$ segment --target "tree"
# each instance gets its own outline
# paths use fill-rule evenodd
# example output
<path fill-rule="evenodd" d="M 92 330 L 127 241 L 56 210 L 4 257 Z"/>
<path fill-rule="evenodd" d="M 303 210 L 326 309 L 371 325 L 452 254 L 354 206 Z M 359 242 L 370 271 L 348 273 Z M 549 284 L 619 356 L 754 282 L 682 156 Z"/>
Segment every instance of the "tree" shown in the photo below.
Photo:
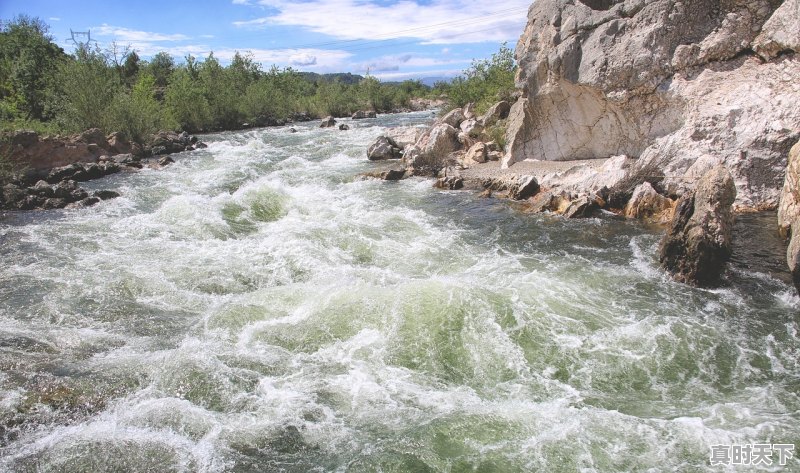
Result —
<path fill-rule="evenodd" d="M 156 54 L 151 60 L 147 67 L 148 72 L 154 77 L 156 87 L 160 88 L 164 88 L 168 85 L 169 79 L 175 67 L 174 59 L 167 53 L 162 51 Z"/>
<path fill-rule="evenodd" d="M 516 67 L 513 56 L 513 52 L 503 43 L 499 51 L 490 58 L 473 62 L 470 68 L 465 71 L 463 75 L 453 80 L 447 91 L 450 107 L 462 107 L 470 102 L 474 102 L 478 111 L 484 111 L 494 103 L 500 100 L 510 100 L 515 89 L 514 78 Z"/>
<path fill-rule="evenodd" d="M 59 65 L 66 57 L 64 51 L 52 42 L 53 38 L 49 34 L 49 27 L 41 19 L 21 15 L 8 22 L 0 22 L 0 101 L 5 102 L 4 109 L 15 111 L 29 119 L 45 119 L 47 97 L 52 86 L 52 80 Z"/>
<path fill-rule="evenodd" d="M 76 51 L 74 59 L 66 61 L 61 65 L 57 74 L 58 96 L 55 105 L 58 114 L 57 118 L 66 131 L 80 131 L 95 127 L 103 128 L 105 124 L 104 115 L 107 109 L 122 88 L 118 73 L 109 64 L 108 58 L 99 50 L 82 46 Z"/>
<path fill-rule="evenodd" d="M 191 68 L 186 67 L 178 69 L 173 75 L 172 79 L 166 90 L 165 97 L 166 112 L 168 119 L 175 127 L 192 132 L 207 130 L 212 124 L 212 118 L 209 103 L 206 97 L 206 92 L 200 81 L 193 79 Z"/>

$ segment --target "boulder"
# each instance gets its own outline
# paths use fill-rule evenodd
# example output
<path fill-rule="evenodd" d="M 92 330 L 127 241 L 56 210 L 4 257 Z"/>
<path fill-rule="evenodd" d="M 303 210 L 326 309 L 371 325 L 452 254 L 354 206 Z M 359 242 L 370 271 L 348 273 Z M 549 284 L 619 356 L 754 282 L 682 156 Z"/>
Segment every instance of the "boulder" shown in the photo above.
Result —
<path fill-rule="evenodd" d="M 158 155 L 175 153 L 183 151 L 192 146 L 191 138 L 186 132 L 178 133 L 171 131 L 160 131 L 154 135 L 151 141 L 151 151 L 153 155 Z"/>
<path fill-rule="evenodd" d="M 469 120 L 477 118 L 476 117 L 475 108 L 475 104 L 471 102 L 464 106 L 462 110 L 465 118 L 465 120 Z"/>
<path fill-rule="evenodd" d="M 350 130 L 350 126 L 346 124 L 343 124 L 339 125 L 339 130 L 341 131 L 345 131 Z"/>
<path fill-rule="evenodd" d="M 88 145 L 94 145 L 100 148 L 106 150 L 109 146 L 105 134 L 98 128 L 92 128 L 81 133 L 72 138 L 73 141 L 84 143 Z"/>
<path fill-rule="evenodd" d="M 776 209 L 783 177 L 777 170 L 785 168 L 787 151 L 800 137 L 800 59 L 797 53 L 798 1 L 734 0 L 728 2 L 608 1 L 536 0 L 529 10 L 528 23 L 516 47 L 520 95 L 510 113 L 506 135 L 507 150 L 502 163 L 505 168 L 527 159 L 558 161 L 606 157 L 623 154 L 639 158 L 632 167 L 634 187 L 652 176 L 664 176 L 659 184 L 665 194 L 679 196 L 691 193 L 693 181 L 683 175 L 702 156 L 711 156 L 729 169 L 738 188 L 736 209 Z"/>
<path fill-rule="evenodd" d="M 649 182 L 644 182 L 635 188 L 632 196 L 624 208 L 624 214 L 627 218 L 638 219 L 652 222 L 665 224 L 671 221 L 674 208 L 674 202 L 670 199 L 658 193 Z"/>
<path fill-rule="evenodd" d="M 798 142 L 790 151 L 778 211 L 778 219 L 779 231 L 783 237 L 788 237 L 791 232 L 792 226 L 796 221 L 800 220 L 800 142 Z"/>
<path fill-rule="evenodd" d="M 378 117 L 375 111 L 358 111 L 353 114 L 351 118 L 354 120 L 363 119 L 374 118 Z"/>
<path fill-rule="evenodd" d="M 120 197 L 120 193 L 110 190 L 98 190 L 93 193 L 93 196 L 101 200 L 107 200 L 115 198 Z"/>
<path fill-rule="evenodd" d="M 402 157 L 402 149 L 398 146 L 396 142 L 387 136 L 381 135 L 376 140 L 367 150 L 367 155 L 368 159 L 374 161 L 378 160 L 399 159 Z"/>
<path fill-rule="evenodd" d="M 483 163 L 487 161 L 487 147 L 484 142 L 479 142 L 470 147 L 468 151 L 467 151 L 463 161 L 464 161 L 467 166 L 470 163 Z"/>
<path fill-rule="evenodd" d="M 584 194 L 575 199 L 570 202 L 562 214 L 566 218 L 570 219 L 583 218 L 589 218 L 593 216 L 595 212 L 604 206 L 602 199 L 595 195 L 588 195 Z"/>
<path fill-rule="evenodd" d="M 386 132 L 386 136 L 395 142 L 397 146 L 403 149 L 411 145 L 414 145 L 425 133 L 425 128 L 413 126 L 408 126 L 406 127 L 399 127 L 389 128 Z"/>
<path fill-rule="evenodd" d="M 443 116 L 439 121 L 440 122 L 448 125 L 454 128 L 458 128 L 460 126 L 461 122 L 465 120 L 465 116 L 461 108 L 456 108 Z"/>
<path fill-rule="evenodd" d="M 108 150 L 115 154 L 126 154 L 131 152 L 132 148 L 130 142 L 125 138 L 124 134 L 119 132 L 115 132 L 105 137 L 108 144 Z"/>
<path fill-rule="evenodd" d="M 332 116 L 328 116 L 322 120 L 320 124 L 320 128 L 328 128 L 333 127 L 336 125 L 336 121 L 334 117 Z"/>
<path fill-rule="evenodd" d="M 722 165 L 711 170 L 699 181 L 693 194 L 685 196 L 679 201 L 668 232 L 661 242 L 659 259 L 662 266 L 678 281 L 705 287 L 717 285 L 731 255 L 731 237 L 733 226 L 733 217 L 732 206 L 736 198 L 736 188 L 730 172 Z"/>
<path fill-rule="evenodd" d="M 787 252 L 787 260 L 793 279 L 794 285 L 800 293 L 800 220 L 796 220 L 792 227 L 791 234 L 792 234 Z"/>
<path fill-rule="evenodd" d="M 494 105 L 483 115 L 477 121 L 481 127 L 486 128 L 493 126 L 499 121 L 509 117 L 511 106 L 507 101 L 500 101 Z"/>
<path fill-rule="evenodd" d="M 471 136 L 477 137 L 483 132 L 484 128 L 479 122 L 476 118 L 465 119 L 460 125 L 461 132 Z"/>
<path fill-rule="evenodd" d="M 445 122 L 437 125 L 431 129 L 428 139 L 423 148 L 423 153 L 431 156 L 435 158 L 444 159 L 450 153 L 459 148 L 458 135 L 458 131 L 451 125 Z"/>
<path fill-rule="evenodd" d="M 516 181 L 509 189 L 509 196 L 514 200 L 525 200 L 531 198 L 540 191 L 540 187 L 535 177 L 529 175 L 527 176 L 520 176 Z"/>
<path fill-rule="evenodd" d="M 464 186 L 463 178 L 456 176 L 449 176 L 445 177 L 438 178 L 434 185 L 435 188 L 450 190 L 458 190 L 463 188 Z"/>

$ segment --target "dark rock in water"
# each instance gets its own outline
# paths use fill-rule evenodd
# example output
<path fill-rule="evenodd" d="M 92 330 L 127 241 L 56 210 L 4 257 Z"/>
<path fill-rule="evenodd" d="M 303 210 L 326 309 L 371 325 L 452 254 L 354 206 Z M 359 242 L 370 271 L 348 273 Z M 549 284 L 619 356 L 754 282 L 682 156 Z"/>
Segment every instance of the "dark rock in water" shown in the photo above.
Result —
<path fill-rule="evenodd" d="M 321 125 L 320 123 L 320 128 L 328 128 L 332 127 L 336 125 L 336 121 L 334 117 L 332 116 L 328 116 L 322 120 Z"/>
<path fill-rule="evenodd" d="M 158 161 L 158 164 L 161 166 L 165 166 L 169 164 L 171 164 L 175 162 L 171 157 L 167 156 L 162 158 L 161 157 Z"/>
<path fill-rule="evenodd" d="M 297 130 L 296 129 L 292 127 L 292 128 L 289 129 L 289 132 L 292 133 L 297 133 Z"/>
<path fill-rule="evenodd" d="M 383 135 L 378 137 L 374 143 L 368 148 L 367 155 L 368 159 L 373 161 L 377 160 L 398 159 L 402 158 L 402 150 L 392 138 Z"/>
<path fill-rule="evenodd" d="M 354 120 L 372 118 L 376 118 L 377 116 L 376 112 L 374 111 L 358 111 L 353 114 L 351 118 Z"/>
<path fill-rule="evenodd" d="M 602 204 L 597 196 L 593 196 L 583 195 L 572 201 L 563 213 L 563 216 L 569 219 L 582 218 L 588 218 L 593 216 L 596 211 L 602 208 Z"/>
<path fill-rule="evenodd" d="M 58 209 L 63 208 L 67 205 L 67 201 L 62 198 L 48 198 L 41 204 L 41 208 L 46 210 L 53 209 Z"/>
<path fill-rule="evenodd" d="M 168 152 L 167 148 L 164 146 L 155 146 L 151 148 L 151 151 L 152 155 L 160 155 L 167 154 Z"/>
<path fill-rule="evenodd" d="M 405 177 L 406 171 L 405 169 L 388 169 L 390 170 L 379 171 L 375 171 L 363 173 L 360 176 L 364 178 L 384 180 L 387 181 L 395 181 L 400 180 Z"/>
<path fill-rule="evenodd" d="M 107 200 L 119 197 L 120 195 L 119 193 L 111 190 L 98 190 L 93 193 L 93 196 L 96 197 L 101 200 Z"/>
<path fill-rule="evenodd" d="M 534 176 L 521 176 L 515 184 L 509 190 L 509 196 L 515 200 L 525 200 L 533 196 L 539 192 L 540 187 L 537 180 Z"/>
<path fill-rule="evenodd" d="M 731 239 L 733 223 L 732 205 L 736 197 L 736 189 L 731 175 L 724 166 L 718 166 L 707 173 L 698 183 L 694 193 L 681 199 L 678 204 L 670 228 L 661 243 L 659 259 L 662 265 L 678 281 L 705 287 L 717 285 L 732 253 Z"/>
<path fill-rule="evenodd" d="M 97 197 L 91 196 L 93 197 L 88 197 L 77 202 L 76 205 L 79 207 L 88 207 L 96 204 L 100 202 L 100 199 Z"/>
<path fill-rule="evenodd" d="M 350 126 L 346 124 L 342 124 L 339 126 L 339 130 L 344 131 L 350 130 Z"/>
<path fill-rule="evenodd" d="M 40 180 L 31 188 L 28 190 L 32 190 L 38 195 L 45 197 L 54 197 L 54 191 L 50 184 L 43 180 Z"/>
<path fill-rule="evenodd" d="M 206 143 L 198 141 L 195 145 L 195 148 L 198 149 L 204 149 L 208 148 L 208 145 Z"/>
<path fill-rule="evenodd" d="M 458 190 L 464 188 L 464 182 L 462 178 L 457 176 L 441 177 L 435 182 L 434 187 L 441 189 Z"/>

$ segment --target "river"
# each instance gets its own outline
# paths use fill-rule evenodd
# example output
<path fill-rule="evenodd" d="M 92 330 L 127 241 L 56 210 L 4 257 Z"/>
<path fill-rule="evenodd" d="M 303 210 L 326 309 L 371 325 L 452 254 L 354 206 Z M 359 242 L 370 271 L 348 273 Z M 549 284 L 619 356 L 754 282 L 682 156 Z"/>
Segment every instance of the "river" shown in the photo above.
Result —
<path fill-rule="evenodd" d="M 786 281 L 733 264 L 726 286 L 716 290 L 695 289 L 670 281 L 657 266 L 658 229 L 608 218 L 570 221 L 548 215 L 524 215 L 506 201 L 432 189 L 430 180 L 413 178 L 399 182 L 360 181 L 353 176 L 371 168 L 364 151 L 382 127 L 426 122 L 430 112 L 393 115 L 352 123 L 352 130 L 318 129 L 316 123 L 295 125 L 297 133 L 275 128 L 205 135 L 208 149 L 174 155 L 176 163 L 164 169 L 127 173 L 87 183 L 87 187 L 117 189 L 123 196 L 86 209 L 13 214 L 0 221 L 0 471 L 468 472 L 719 471 L 708 463 L 712 444 L 800 444 L 800 298 Z"/>

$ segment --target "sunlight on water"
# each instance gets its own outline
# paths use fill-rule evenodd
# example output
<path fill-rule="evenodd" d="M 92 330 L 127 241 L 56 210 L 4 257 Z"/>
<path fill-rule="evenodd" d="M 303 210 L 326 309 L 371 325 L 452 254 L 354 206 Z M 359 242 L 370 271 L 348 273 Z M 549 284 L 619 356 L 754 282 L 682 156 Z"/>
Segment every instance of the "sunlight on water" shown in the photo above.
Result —
<path fill-rule="evenodd" d="M 421 112 L 352 123 L 350 132 L 316 128 L 316 122 L 297 126 L 298 134 L 279 128 L 209 135 L 209 149 L 176 155 L 176 164 L 162 170 L 120 175 L 88 185 L 119 190 L 123 197 L 87 209 L 15 215 L 0 223 L 0 454 L 0 469 L 11 471 L 335 471 L 339 472 L 708 471 L 711 444 L 800 443 L 800 344 L 797 294 L 782 281 L 733 267 L 728 287 L 712 291 L 693 289 L 669 281 L 653 261 L 659 234 L 635 223 L 604 220 L 573 221 L 516 213 L 507 203 L 464 192 L 440 192 L 419 178 L 393 183 L 355 180 L 354 175 L 373 166 L 365 160 L 365 146 L 387 126 L 424 123 L 431 115 Z"/>

